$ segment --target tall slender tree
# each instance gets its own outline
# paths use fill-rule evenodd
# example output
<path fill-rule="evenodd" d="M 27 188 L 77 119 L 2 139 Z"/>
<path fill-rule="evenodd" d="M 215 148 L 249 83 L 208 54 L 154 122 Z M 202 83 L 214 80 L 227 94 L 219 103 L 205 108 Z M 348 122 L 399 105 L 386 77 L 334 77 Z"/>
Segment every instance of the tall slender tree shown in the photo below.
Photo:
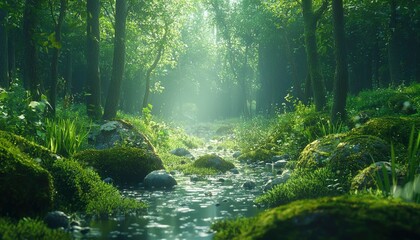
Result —
<path fill-rule="evenodd" d="M 343 0 L 333 0 L 332 3 L 333 16 L 333 20 L 335 47 L 336 70 L 335 74 L 334 97 L 333 104 L 331 114 L 331 121 L 334 123 L 344 120 L 346 116 L 346 109 L 345 111 L 348 86 L 348 77 L 347 60 L 346 43 L 345 38 L 343 6 Z"/>
<path fill-rule="evenodd" d="M 316 30 L 317 24 L 319 20 L 328 6 L 328 2 L 324 0 L 321 6 L 315 11 L 313 9 L 313 0 L 302 0 L 301 3 L 302 10 L 304 22 L 304 34 L 305 44 L 307 56 L 307 60 L 309 71 L 309 75 L 311 79 L 312 86 L 315 106 L 317 111 L 320 111 L 324 109 L 326 105 L 326 94 L 325 85 L 322 77 L 321 70 L 318 53 L 318 49 L 316 37 Z"/>
<path fill-rule="evenodd" d="M 39 8 L 43 0 L 26 0 L 25 5 L 23 26 L 24 46 L 24 71 L 23 77 L 24 87 L 30 90 L 33 100 L 41 100 L 41 87 L 42 87 L 40 78 L 38 74 L 38 69 L 37 65 L 38 59 L 37 43 L 35 37 L 35 29 L 39 21 L 38 12 L 38 6 Z"/>
<path fill-rule="evenodd" d="M 125 45 L 127 9 L 127 0 L 116 0 L 115 27 L 114 49 L 113 66 L 111 80 L 106 101 L 103 118 L 108 120 L 114 118 L 115 118 L 117 111 L 123 77 L 125 61 Z"/>
<path fill-rule="evenodd" d="M 51 108 L 51 112 L 53 116 L 55 116 L 57 97 L 57 93 L 58 71 L 58 62 L 61 49 L 61 31 L 67 9 L 68 0 L 60 0 L 60 10 L 58 18 L 56 20 L 53 14 L 54 28 L 54 40 L 52 57 L 51 62 L 51 78 L 49 91 L 49 100 Z M 53 12 L 53 4 L 54 3 L 50 2 L 51 12 Z"/>
<path fill-rule="evenodd" d="M 389 28 L 388 51 L 388 62 L 389 66 L 390 80 L 392 84 L 399 84 L 401 80 L 400 57 L 399 51 L 400 52 L 398 40 L 399 36 L 397 18 L 398 20 L 397 11 L 397 0 L 389 0 L 390 13 L 389 24 Z"/>
<path fill-rule="evenodd" d="M 8 12 L 6 8 L 6 6 L 1 6 L 0 4 L 0 87 L 7 88 L 9 87 L 10 79 L 9 80 L 8 53 L 8 28 L 7 24 Z"/>
<path fill-rule="evenodd" d="M 99 24 L 100 4 L 100 0 L 87 0 L 87 55 L 86 53 L 87 61 L 87 82 L 86 86 L 87 96 L 87 113 L 90 118 L 97 119 L 101 118 L 101 86 L 99 70 L 99 45 L 100 39 Z"/>

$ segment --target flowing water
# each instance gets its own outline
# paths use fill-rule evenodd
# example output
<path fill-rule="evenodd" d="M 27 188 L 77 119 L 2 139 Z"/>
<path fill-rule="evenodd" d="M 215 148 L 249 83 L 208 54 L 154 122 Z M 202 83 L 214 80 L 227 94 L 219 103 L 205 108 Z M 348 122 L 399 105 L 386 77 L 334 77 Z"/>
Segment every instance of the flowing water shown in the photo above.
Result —
<path fill-rule="evenodd" d="M 151 191 L 141 188 L 124 189 L 123 194 L 128 197 L 135 198 L 147 202 L 149 206 L 146 213 L 141 216 L 126 216 L 100 221 L 90 221 L 89 225 L 92 231 L 82 238 L 103 239 L 197 239 L 212 239 L 214 233 L 210 229 L 211 224 L 218 220 L 232 218 L 253 216 L 264 210 L 254 203 L 255 198 L 262 193 L 262 186 L 273 173 L 263 165 L 249 165 L 234 161 L 235 165 L 240 174 L 227 173 L 214 176 L 204 177 L 187 176 L 180 173 L 173 174 L 179 185 L 170 190 Z M 252 189 L 246 189 L 241 185 L 250 180 L 255 183 L 256 187 Z M 207 153 L 208 149 L 201 149 L 194 152 L 195 156 Z"/>

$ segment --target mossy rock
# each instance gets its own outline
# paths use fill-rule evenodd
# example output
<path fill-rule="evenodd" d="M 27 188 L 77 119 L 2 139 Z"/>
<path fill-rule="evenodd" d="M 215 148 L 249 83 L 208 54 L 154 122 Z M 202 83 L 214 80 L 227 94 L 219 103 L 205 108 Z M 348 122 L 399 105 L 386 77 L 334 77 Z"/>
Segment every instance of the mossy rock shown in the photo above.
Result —
<path fill-rule="evenodd" d="M 0 138 L 0 197 L 0 215 L 4 215 L 13 217 L 34 216 L 45 213 L 52 207 L 54 190 L 52 178 L 48 171 L 41 167 L 40 164 L 33 160 L 25 154 L 20 151 L 16 146 L 4 138 Z"/>
<path fill-rule="evenodd" d="M 22 137 L 9 132 L 1 131 L 0 129 L 0 138 L 8 141 L 11 143 L 23 153 L 24 153 L 31 158 L 33 158 L 37 160 L 42 166 L 47 168 L 51 166 L 56 159 L 60 158 L 59 156 L 51 152 L 51 151 L 44 147 L 30 141 Z"/>
<path fill-rule="evenodd" d="M 249 160 L 253 162 L 263 161 L 266 162 L 271 162 L 272 157 L 278 154 L 279 153 L 268 150 L 265 148 L 258 148 L 258 149 L 245 152 L 241 154 L 238 158 L 238 160 L 243 161 L 247 161 Z"/>
<path fill-rule="evenodd" d="M 412 203 L 403 202 L 395 200 L 389 200 L 379 199 L 367 196 L 342 196 L 338 197 L 330 197 L 313 200 L 308 200 L 298 201 L 266 211 L 253 218 L 219 222 L 211 227 L 216 231 L 214 240 L 227 239 L 239 239 L 243 240 L 250 239 L 254 240 L 261 239 L 286 239 L 319 240 L 328 239 L 332 240 L 339 239 L 370 239 L 374 240 L 395 239 L 420 239 L 420 205 Z"/>
<path fill-rule="evenodd" d="M 193 164 L 193 166 L 199 168 L 208 168 L 217 170 L 223 172 L 225 172 L 235 167 L 233 163 L 229 162 L 214 154 L 210 154 L 199 157 Z"/>
<path fill-rule="evenodd" d="M 117 189 L 111 185 L 103 182 L 98 174 L 91 169 L 86 169 L 79 163 L 73 160 L 62 159 L 55 162 L 50 171 L 54 179 L 54 183 L 56 187 L 57 193 L 55 201 L 55 208 L 69 212 L 81 211 L 93 215 L 104 217 L 106 217 L 110 214 L 128 212 L 137 210 L 143 208 L 145 205 L 131 198 L 123 198 Z"/>
<path fill-rule="evenodd" d="M 379 137 L 389 143 L 400 143 L 404 145 L 408 144 L 411 131 L 413 126 L 414 126 L 416 134 L 420 129 L 420 118 L 416 117 L 384 117 L 380 118 L 375 118 L 370 120 L 364 124 L 360 127 L 356 128 L 351 131 L 353 134 L 366 135 L 371 135 Z"/>
<path fill-rule="evenodd" d="M 379 138 L 374 136 L 364 135 L 350 135 L 345 138 L 337 145 L 336 149 L 332 152 L 327 165 L 330 166 L 333 171 L 336 171 L 341 174 L 345 173 L 349 173 L 354 176 L 358 171 L 363 169 L 369 166 L 374 162 L 383 161 L 390 161 L 390 149 L 387 143 L 383 140 Z"/>
<path fill-rule="evenodd" d="M 307 145 L 301 153 L 297 162 L 296 167 L 299 169 L 314 169 L 326 166 L 329 159 L 331 155 L 343 139 L 345 139 L 347 135 L 345 134 L 334 134 L 332 135 L 328 135 L 322 138 L 318 139 Z"/>
<path fill-rule="evenodd" d="M 401 93 L 391 96 L 388 100 L 388 107 L 396 113 L 403 114 L 411 115 L 409 114 L 415 114 L 417 111 L 414 101 L 410 98 L 410 96 L 406 94 Z"/>
<path fill-rule="evenodd" d="M 391 167 L 389 162 L 379 162 L 377 163 L 372 164 L 361 171 L 354 177 L 351 183 L 351 190 L 354 191 L 358 191 L 370 189 L 376 189 L 378 184 L 381 184 L 377 182 L 378 176 L 383 184 L 385 181 L 385 177 L 387 177 L 390 182 L 390 184 L 392 184 L 391 180 L 392 178 Z M 383 171 L 384 171 L 385 169 L 385 176 Z"/>
<path fill-rule="evenodd" d="M 73 158 L 81 162 L 89 165 L 96 169 L 99 174 L 102 178 L 111 177 L 118 184 L 136 184 L 142 182 L 145 176 L 152 171 L 162 169 L 164 168 L 162 161 L 157 155 L 150 151 L 141 148 L 123 147 L 117 147 L 108 149 L 98 150 L 91 149 L 83 151 L 74 155 Z"/>

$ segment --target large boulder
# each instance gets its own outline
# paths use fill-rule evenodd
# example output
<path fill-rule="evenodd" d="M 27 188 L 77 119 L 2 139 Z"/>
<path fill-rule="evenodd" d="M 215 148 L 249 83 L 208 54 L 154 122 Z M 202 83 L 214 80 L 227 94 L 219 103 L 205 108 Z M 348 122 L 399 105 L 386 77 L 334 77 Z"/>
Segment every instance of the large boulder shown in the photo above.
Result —
<path fill-rule="evenodd" d="M 387 181 L 392 186 L 392 172 L 391 163 L 387 162 L 376 162 L 362 170 L 358 172 L 358 174 L 352 179 L 351 186 L 351 191 L 362 191 L 368 189 L 375 189 L 381 186 L 385 186 Z M 394 169 L 397 181 L 402 177 L 400 170 Z"/>
<path fill-rule="evenodd" d="M 177 184 L 176 180 L 169 174 L 164 170 L 155 170 L 147 175 L 144 179 L 144 184 L 145 188 L 150 189 L 160 189 L 165 188 L 167 189 L 171 188 Z"/>
<path fill-rule="evenodd" d="M 94 146 L 94 148 L 99 149 L 106 149 L 110 148 L 124 144 L 126 146 L 146 149 L 153 152 L 155 151 L 153 146 L 145 135 L 135 129 L 131 124 L 126 122 L 122 120 L 117 120 L 115 121 L 109 121 L 101 125 L 96 130 L 92 131 L 88 138 L 90 144 Z"/>
<path fill-rule="evenodd" d="M 0 215 L 4 215 L 13 217 L 34 216 L 45 213 L 51 208 L 53 201 L 53 195 L 54 191 L 52 178 L 48 171 L 43 168 L 40 164 L 21 151 L 13 144 L 4 138 L 0 138 Z"/>
<path fill-rule="evenodd" d="M 95 168 L 101 177 L 104 178 L 110 177 L 114 180 L 116 184 L 136 184 L 143 181 L 143 180 L 147 174 L 155 170 L 163 169 L 164 167 L 160 158 L 152 152 L 141 148 L 122 147 L 109 148 L 111 149 L 95 150 L 91 149 L 83 151 L 74 155 L 74 159 L 87 164 Z"/>
<path fill-rule="evenodd" d="M 347 239 L 370 239 L 374 240 L 409 239 L 420 239 L 420 205 L 412 203 L 408 203 L 395 200 L 386 200 L 365 196 L 342 196 L 338 197 L 332 197 L 309 200 L 298 201 L 266 211 L 253 218 L 247 219 L 239 219 L 232 221 L 224 221 L 217 223 L 212 227 L 216 232 L 214 240 L 227 239 L 232 240 L 263 239 L 288 239 L 319 240 L 328 239 L 332 240 Z"/>
<path fill-rule="evenodd" d="M 193 164 L 193 166 L 199 168 L 208 168 L 217 170 L 223 172 L 225 172 L 235 167 L 233 163 L 229 162 L 218 156 L 214 154 L 209 154 L 199 157 Z"/>

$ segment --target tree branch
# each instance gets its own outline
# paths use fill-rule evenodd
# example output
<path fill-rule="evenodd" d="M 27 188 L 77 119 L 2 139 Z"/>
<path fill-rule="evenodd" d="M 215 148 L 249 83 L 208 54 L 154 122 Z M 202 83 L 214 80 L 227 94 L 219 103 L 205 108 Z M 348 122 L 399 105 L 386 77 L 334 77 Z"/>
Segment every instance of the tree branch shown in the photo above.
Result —
<path fill-rule="evenodd" d="M 322 17 L 323 13 L 327 10 L 328 6 L 328 0 L 323 0 L 322 5 L 315 11 L 314 16 L 314 21 L 316 22 Z"/>

